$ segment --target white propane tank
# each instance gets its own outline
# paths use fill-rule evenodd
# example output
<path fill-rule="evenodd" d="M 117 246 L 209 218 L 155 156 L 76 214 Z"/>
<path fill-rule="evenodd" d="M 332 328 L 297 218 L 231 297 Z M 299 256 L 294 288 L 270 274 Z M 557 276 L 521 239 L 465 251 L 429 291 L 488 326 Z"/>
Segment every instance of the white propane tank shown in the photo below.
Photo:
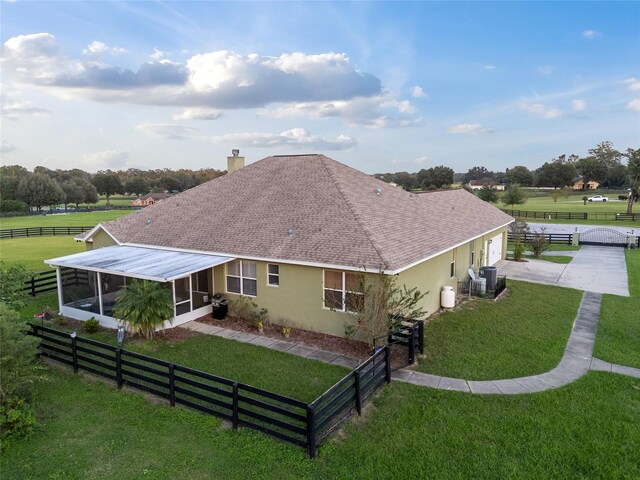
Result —
<path fill-rule="evenodd" d="M 441 293 L 441 304 L 442 308 L 453 308 L 455 305 L 455 293 L 452 286 L 443 286 Z"/>

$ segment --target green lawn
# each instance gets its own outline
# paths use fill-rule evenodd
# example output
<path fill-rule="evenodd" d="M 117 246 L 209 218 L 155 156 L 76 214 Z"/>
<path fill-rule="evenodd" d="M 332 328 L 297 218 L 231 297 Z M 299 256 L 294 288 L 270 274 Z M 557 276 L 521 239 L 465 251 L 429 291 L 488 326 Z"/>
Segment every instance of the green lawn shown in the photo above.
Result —
<path fill-rule="evenodd" d="M 512 396 L 475 395 L 437 390 L 394 382 L 376 398 L 364 421 L 355 420 L 321 447 L 316 461 L 307 459 L 304 450 L 247 429 L 232 431 L 210 416 L 145 400 L 141 395 L 122 392 L 100 382 L 88 381 L 65 370 L 49 369 L 49 382 L 36 385 L 38 428 L 30 437 L 7 444 L 1 458 L 2 480 L 25 479 L 211 479 L 356 479 L 387 478 L 487 479 L 504 478 L 533 479 L 587 478 L 592 479 L 639 478 L 640 460 L 636 447 L 640 444 L 640 380 L 594 371 L 567 387 L 537 394 Z"/>
<path fill-rule="evenodd" d="M 567 256 L 559 255 L 561 256 L 547 255 L 542 255 L 540 259 L 542 260 L 560 264 L 568 264 L 573 260 L 573 256 Z M 527 258 L 536 258 L 531 254 L 525 254 L 524 257 Z"/>
<path fill-rule="evenodd" d="M 545 372 L 556 366 L 563 354 L 582 296 L 582 292 L 565 288 L 508 280 L 508 297 L 496 302 L 489 300 L 474 300 L 453 311 L 449 311 L 431 319 L 425 327 L 425 358 L 419 359 L 417 369 L 426 373 L 473 380 L 499 379 L 525 376 Z"/>
<path fill-rule="evenodd" d="M 38 273 L 50 269 L 43 261 L 49 259 L 81 252 L 86 250 L 86 244 L 74 240 L 72 235 L 68 236 L 52 236 L 34 237 L 15 239 L 4 239 L 0 240 L 0 259 L 8 265 L 20 263 L 24 265 L 28 269 Z"/>
<path fill-rule="evenodd" d="M 10 217 L 0 218 L 0 229 L 25 228 L 29 227 L 52 226 L 93 226 L 99 223 L 116 219 L 133 212 L 133 210 L 110 210 L 106 211 L 84 212 L 77 212 L 62 214 L 40 215 L 35 215 L 16 217 Z"/>
<path fill-rule="evenodd" d="M 625 250 L 626 257 L 630 297 L 623 297 L 612 295 L 603 295 L 600 320 L 597 332 L 596 343 L 594 349 L 594 356 L 609 362 L 640 368 L 640 250 Z"/>
<path fill-rule="evenodd" d="M 554 244 L 550 244 L 547 249 L 547 251 L 576 251 L 580 249 L 580 245 L 570 245 Z M 513 243 L 508 243 L 507 246 L 507 250 L 509 251 L 513 251 L 514 247 Z"/>
<path fill-rule="evenodd" d="M 533 211 L 564 212 L 615 213 L 619 213 L 626 212 L 627 202 L 618 200 L 617 195 L 612 195 L 604 194 L 611 199 L 607 202 L 587 202 L 585 205 L 582 199 L 583 195 L 590 196 L 595 194 L 589 192 L 583 194 L 573 195 L 566 199 L 562 197 L 558 199 L 555 203 L 551 197 L 547 196 L 529 198 L 524 205 L 514 208 L 516 209 L 529 210 Z"/>

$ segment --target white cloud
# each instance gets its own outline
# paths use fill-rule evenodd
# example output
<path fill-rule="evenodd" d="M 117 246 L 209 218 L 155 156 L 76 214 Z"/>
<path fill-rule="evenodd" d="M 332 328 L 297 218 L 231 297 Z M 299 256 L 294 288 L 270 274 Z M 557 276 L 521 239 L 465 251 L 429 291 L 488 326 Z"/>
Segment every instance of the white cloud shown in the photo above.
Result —
<path fill-rule="evenodd" d="M 375 128 L 416 126 L 423 120 L 415 115 L 416 111 L 415 107 L 407 100 L 402 101 L 396 100 L 386 92 L 385 94 L 371 97 L 361 97 L 349 100 L 325 102 L 311 102 L 293 103 L 273 110 L 269 114 L 276 118 L 312 118 L 316 119 L 327 118 L 343 118 L 349 126 L 357 126 L 362 125 Z"/>
<path fill-rule="evenodd" d="M 635 111 L 640 112 L 640 98 L 637 98 L 632 100 L 627 103 L 627 108 Z"/>
<path fill-rule="evenodd" d="M 115 169 L 126 167 L 129 159 L 129 151 L 110 150 L 101 152 L 89 153 L 83 155 L 83 164 L 96 170 L 108 168 Z"/>
<path fill-rule="evenodd" d="M 421 164 L 428 163 L 430 160 L 431 159 L 427 156 L 420 156 L 422 157 L 415 158 L 412 162 L 412 163 L 417 164 Z"/>
<path fill-rule="evenodd" d="M 175 120 L 215 120 L 221 117 L 221 112 L 217 110 L 208 108 L 199 108 L 191 108 L 185 109 L 182 113 L 174 115 L 172 118 Z"/>
<path fill-rule="evenodd" d="M 16 149 L 15 145 L 14 145 L 7 141 L 3 140 L 1 142 L 0 149 L 0 153 L 6 154 L 12 152 Z"/>
<path fill-rule="evenodd" d="M 29 115 L 43 115 L 52 113 L 49 110 L 33 106 L 30 102 L 8 102 L 2 101 L 1 113 L 4 118 L 14 120 L 20 116 Z"/>
<path fill-rule="evenodd" d="M 215 143 L 229 143 L 235 145 L 246 147 L 275 149 L 284 147 L 315 151 L 318 150 L 345 150 L 351 148 L 356 145 L 356 140 L 346 135 L 339 135 L 332 139 L 319 135 L 313 135 L 304 129 L 300 128 L 295 128 L 281 133 L 247 132 L 241 133 L 235 133 L 218 136 L 210 137 L 209 140 Z"/>
<path fill-rule="evenodd" d="M 524 102 L 520 102 L 519 107 L 523 110 L 542 118 L 547 119 L 554 119 L 564 115 L 564 112 L 558 109 L 551 107 L 546 107 L 541 104 L 533 104 Z"/>
<path fill-rule="evenodd" d="M 154 48 L 154 52 L 148 56 L 153 60 L 158 61 L 163 59 L 164 58 L 169 55 L 169 52 L 167 52 Z"/>
<path fill-rule="evenodd" d="M 550 66 L 538 66 L 536 69 L 539 74 L 542 75 L 546 75 L 544 76 L 550 75 L 554 72 L 554 68 Z"/>
<path fill-rule="evenodd" d="M 481 134 L 490 133 L 494 131 L 489 128 L 484 127 L 480 124 L 471 124 L 463 123 L 450 127 L 447 131 L 448 133 L 453 134 Z"/>
<path fill-rule="evenodd" d="M 125 53 L 128 53 L 128 50 L 120 47 L 108 47 L 105 43 L 98 41 L 93 41 L 83 50 L 83 54 L 88 55 L 98 55 L 104 53 L 108 53 L 112 55 L 117 55 Z"/>
<path fill-rule="evenodd" d="M 71 59 L 63 55 L 54 36 L 48 33 L 12 37 L 4 43 L 3 75 L 15 82 L 48 87 L 52 93 L 77 98 L 107 102 L 229 109 L 260 107 L 273 103 L 343 101 L 351 99 L 382 95 L 381 81 L 373 75 L 356 70 L 345 54 L 332 52 L 312 55 L 295 52 L 273 57 L 256 54 L 242 55 L 226 50 L 195 54 L 184 63 L 172 62 L 166 59 L 154 60 L 143 64 L 136 70 L 80 59 Z M 86 51 L 104 52 L 113 47 L 93 42 Z"/>
<path fill-rule="evenodd" d="M 572 101 L 572 107 L 574 111 L 584 111 L 586 107 L 586 101 L 581 99 L 577 99 Z"/>
<path fill-rule="evenodd" d="M 180 140 L 188 139 L 190 133 L 197 131 L 197 129 L 177 124 L 139 124 L 135 128 L 153 137 L 165 139 Z"/>
<path fill-rule="evenodd" d="M 412 97 L 415 98 L 425 99 L 429 98 L 429 96 L 422 88 L 422 87 L 416 85 L 412 87 L 409 90 Z"/>
<path fill-rule="evenodd" d="M 594 39 L 601 36 L 601 33 L 597 31 L 593 30 L 584 30 L 583 33 L 583 37 L 587 39 Z"/>
<path fill-rule="evenodd" d="M 496 69 L 495 65 L 487 64 L 489 65 L 484 65 L 483 68 L 484 70 L 491 71 Z"/>
<path fill-rule="evenodd" d="M 629 77 L 622 82 L 626 84 L 627 84 L 628 87 L 627 87 L 629 91 L 636 91 L 640 90 L 640 82 L 637 78 L 633 77 Z"/>

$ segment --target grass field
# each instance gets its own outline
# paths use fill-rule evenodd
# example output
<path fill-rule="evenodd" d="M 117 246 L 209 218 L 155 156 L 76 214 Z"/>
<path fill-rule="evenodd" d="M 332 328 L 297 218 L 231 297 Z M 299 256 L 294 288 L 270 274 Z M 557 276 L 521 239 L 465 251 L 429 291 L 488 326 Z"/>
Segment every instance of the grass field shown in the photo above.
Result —
<path fill-rule="evenodd" d="M 120 392 L 100 382 L 88 381 L 66 370 L 49 369 L 49 381 L 36 386 L 38 427 L 30 437 L 6 444 L 1 461 L 3 480 L 28 479 L 211 479 L 348 479 L 395 478 L 480 479 L 513 478 L 523 479 L 570 478 L 594 479 L 639 478 L 640 460 L 636 450 L 640 442 L 640 380 L 594 371 L 567 387 L 537 394 L 510 396 L 472 395 L 395 383 L 383 389 L 362 421 L 356 419 L 320 448 L 317 460 L 308 460 L 303 450 L 246 429 L 235 432 L 214 417 L 147 401 L 142 395 Z"/>
<path fill-rule="evenodd" d="M 427 373 L 471 380 L 489 380 L 525 376 L 544 372 L 556 366 L 563 354 L 583 292 L 569 289 L 509 280 L 508 284 L 509 292 L 508 297 L 498 302 L 487 300 L 475 300 L 467 303 L 455 311 L 449 311 L 431 319 L 425 327 L 425 358 L 419 360 L 417 370 Z"/>
<path fill-rule="evenodd" d="M 594 356 L 610 362 L 640 368 L 640 250 L 625 250 L 626 257 L 630 297 L 623 297 L 612 295 L 604 295 L 601 310 L 601 316 L 594 349 Z"/>
<path fill-rule="evenodd" d="M 582 199 L 582 194 L 578 195 L 571 195 L 568 199 L 560 198 L 555 203 L 551 197 L 537 197 L 529 198 L 525 204 L 514 208 L 517 209 L 537 211 L 557 211 L 566 212 L 621 213 L 626 212 L 627 202 L 618 200 L 617 196 L 610 196 L 610 201 L 606 202 L 589 202 L 585 205 Z M 592 196 L 589 192 L 586 196 Z"/>
<path fill-rule="evenodd" d="M 83 212 L 77 212 L 62 214 L 40 215 L 32 215 L 28 216 L 0 218 L 0 229 L 6 229 L 36 227 L 45 226 L 92 226 L 104 222 L 116 219 L 133 212 L 133 210 L 109 210 L 107 211 Z"/>
<path fill-rule="evenodd" d="M 4 239 L 0 240 L 0 259 L 8 265 L 20 263 L 24 265 L 29 270 L 36 272 L 44 271 L 50 269 L 47 265 L 43 263 L 43 260 L 86 251 L 86 246 L 84 243 L 76 242 L 72 236 L 44 236 L 42 237 L 34 237 L 15 239 Z"/>

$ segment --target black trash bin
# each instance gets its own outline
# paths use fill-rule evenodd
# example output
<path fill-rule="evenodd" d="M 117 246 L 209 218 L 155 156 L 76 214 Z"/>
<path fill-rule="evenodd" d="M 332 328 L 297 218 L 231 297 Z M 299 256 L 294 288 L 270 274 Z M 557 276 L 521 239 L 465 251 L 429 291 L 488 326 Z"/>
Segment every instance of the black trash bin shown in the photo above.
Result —
<path fill-rule="evenodd" d="M 212 318 L 215 319 L 222 320 L 226 318 L 228 311 L 228 301 L 227 297 L 219 293 L 217 293 L 211 297 L 212 313 Z"/>
<path fill-rule="evenodd" d="M 491 291 L 495 291 L 497 287 L 497 268 L 492 266 L 485 266 L 480 268 L 480 275 L 486 279 L 486 288 Z"/>

